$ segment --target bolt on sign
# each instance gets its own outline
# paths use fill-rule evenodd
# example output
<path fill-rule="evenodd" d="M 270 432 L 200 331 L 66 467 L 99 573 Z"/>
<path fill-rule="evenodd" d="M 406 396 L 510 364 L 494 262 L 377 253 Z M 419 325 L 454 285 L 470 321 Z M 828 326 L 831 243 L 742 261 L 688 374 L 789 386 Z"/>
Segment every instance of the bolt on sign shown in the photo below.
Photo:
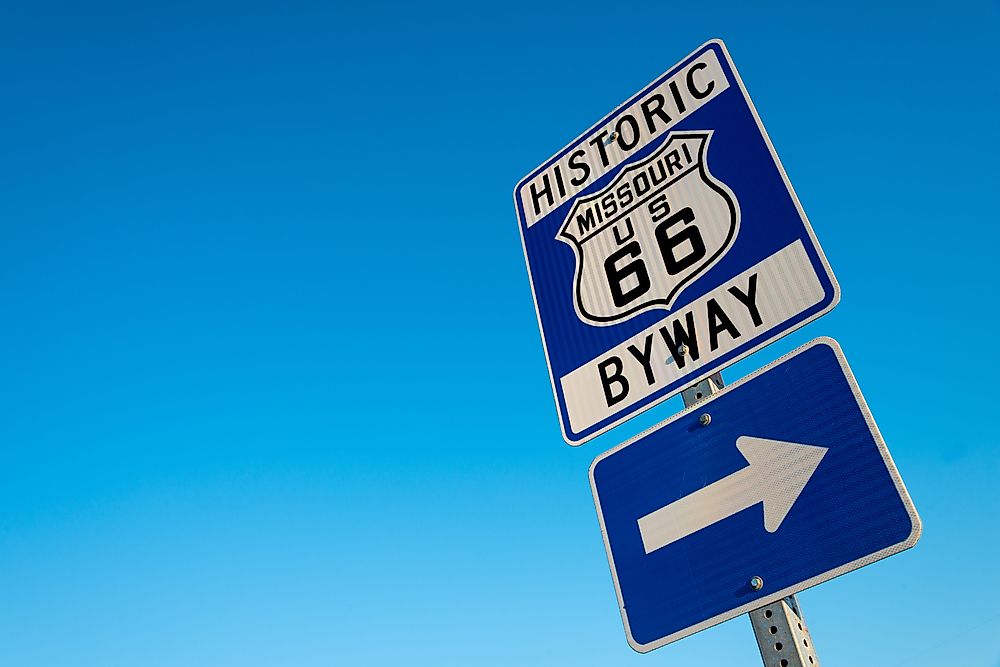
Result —
<path fill-rule="evenodd" d="M 716 39 L 699 48 L 527 176 L 515 187 L 514 198 L 528 271 L 563 434 L 569 444 L 579 445 L 829 311 L 839 300 L 839 287 L 724 44 Z"/>

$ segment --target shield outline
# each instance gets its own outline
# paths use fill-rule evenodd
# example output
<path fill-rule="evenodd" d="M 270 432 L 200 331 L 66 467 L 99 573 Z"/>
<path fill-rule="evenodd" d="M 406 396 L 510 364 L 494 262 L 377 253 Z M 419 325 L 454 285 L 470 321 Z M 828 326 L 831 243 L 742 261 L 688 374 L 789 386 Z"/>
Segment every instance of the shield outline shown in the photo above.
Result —
<path fill-rule="evenodd" d="M 556 237 L 573 248 L 576 255 L 576 264 L 574 276 L 574 308 L 578 317 L 585 323 L 596 326 L 613 326 L 649 310 L 660 309 L 669 311 L 681 293 L 689 284 L 712 268 L 732 246 L 739 230 L 741 219 L 738 201 L 727 185 L 713 176 L 707 167 L 707 150 L 715 130 L 671 131 L 658 148 L 645 158 L 622 168 L 608 184 L 595 193 L 576 199 Z M 580 205 L 596 200 L 613 190 L 632 172 L 640 170 L 660 157 L 675 139 L 703 139 L 699 149 L 697 159 L 699 174 L 708 187 L 721 195 L 728 205 L 732 222 L 729 233 L 720 248 L 695 271 L 677 283 L 665 298 L 658 297 L 645 300 L 624 312 L 612 317 L 595 316 L 586 312 L 581 301 L 581 291 L 583 256 L 582 244 L 565 232 Z M 662 188 L 670 187 L 673 180 Z"/>

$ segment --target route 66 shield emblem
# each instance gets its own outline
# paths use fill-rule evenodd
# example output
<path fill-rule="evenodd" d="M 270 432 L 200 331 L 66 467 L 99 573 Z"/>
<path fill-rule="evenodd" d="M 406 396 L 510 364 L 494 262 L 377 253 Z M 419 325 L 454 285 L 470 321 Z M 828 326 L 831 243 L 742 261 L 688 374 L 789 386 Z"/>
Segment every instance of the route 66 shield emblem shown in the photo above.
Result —
<path fill-rule="evenodd" d="M 584 322 L 600 326 L 611 325 L 657 307 L 669 310 L 684 288 L 710 268 L 728 251 L 737 235 L 740 219 L 738 202 L 727 186 L 710 175 L 706 159 L 712 131 L 688 131 L 671 133 L 662 146 L 646 158 L 624 168 L 606 187 L 575 202 L 557 237 L 575 248 L 577 260 L 574 284 L 576 313 Z"/>

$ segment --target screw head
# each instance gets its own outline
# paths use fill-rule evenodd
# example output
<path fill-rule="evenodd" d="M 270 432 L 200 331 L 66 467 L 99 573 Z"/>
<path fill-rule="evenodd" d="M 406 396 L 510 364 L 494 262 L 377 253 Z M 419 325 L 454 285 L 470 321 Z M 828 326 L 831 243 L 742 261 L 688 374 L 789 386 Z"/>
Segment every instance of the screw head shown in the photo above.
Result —
<path fill-rule="evenodd" d="M 699 423 L 703 426 L 708 426 L 711 422 L 711 415 L 707 413 L 702 413 L 699 418 Z"/>
<path fill-rule="evenodd" d="M 683 356 L 687 355 L 688 351 L 688 346 L 685 344 L 681 344 L 677 349 L 678 353 Z"/>
<path fill-rule="evenodd" d="M 764 582 L 762 578 L 758 576 L 754 576 L 750 579 L 749 584 L 752 590 L 757 591 L 761 590 L 763 588 Z"/>

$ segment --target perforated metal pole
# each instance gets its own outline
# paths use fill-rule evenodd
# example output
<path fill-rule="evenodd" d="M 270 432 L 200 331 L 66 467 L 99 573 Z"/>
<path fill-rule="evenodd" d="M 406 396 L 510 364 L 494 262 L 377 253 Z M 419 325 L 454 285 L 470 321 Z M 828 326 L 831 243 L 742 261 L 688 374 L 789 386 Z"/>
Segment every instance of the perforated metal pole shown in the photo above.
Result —
<path fill-rule="evenodd" d="M 750 618 L 765 667 L 803 667 L 818 666 L 819 663 L 808 628 L 802 616 L 795 596 L 790 596 L 748 614 Z"/>
<path fill-rule="evenodd" d="M 795 596 L 790 596 L 749 613 L 750 619 L 765 667 L 818 667 L 819 661 L 810 635 Z M 683 391 L 682 396 L 685 406 L 688 407 L 718 392 L 724 385 L 720 372 Z"/>

